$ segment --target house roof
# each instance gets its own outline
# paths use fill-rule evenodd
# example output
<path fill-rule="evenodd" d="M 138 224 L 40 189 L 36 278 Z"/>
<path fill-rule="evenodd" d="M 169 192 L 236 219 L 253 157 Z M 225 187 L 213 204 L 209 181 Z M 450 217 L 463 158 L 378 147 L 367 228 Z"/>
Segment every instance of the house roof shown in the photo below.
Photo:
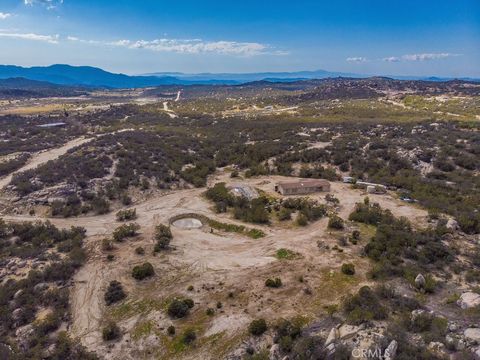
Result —
<path fill-rule="evenodd" d="M 284 182 L 279 182 L 277 185 L 282 187 L 284 189 L 293 189 L 307 187 L 315 187 L 315 186 L 319 187 L 327 185 L 329 185 L 329 181 L 322 179 L 301 179 L 303 180 Z"/>

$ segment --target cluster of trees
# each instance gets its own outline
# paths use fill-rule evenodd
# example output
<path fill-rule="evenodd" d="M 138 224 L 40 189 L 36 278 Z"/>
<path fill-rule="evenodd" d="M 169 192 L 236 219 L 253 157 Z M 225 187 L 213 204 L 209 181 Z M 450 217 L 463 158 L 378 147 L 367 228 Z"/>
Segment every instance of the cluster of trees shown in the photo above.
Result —
<path fill-rule="evenodd" d="M 206 191 L 205 195 L 207 198 L 215 203 L 215 208 L 217 212 L 226 212 L 229 208 L 233 208 L 233 213 L 236 219 L 239 219 L 246 222 L 264 224 L 269 222 L 270 213 L 268 211 L 270 203 L 269 199 L 263 196 L 250 200 L 244 197 L 237 197 L 231 194 L 224 184 L 226 183 L 217 183 Z"/>
<path fill-rule="evenodd" d="M 129 209 L 121 210 L 116 213 L 116 217 L 117 221 L 123 222 L 124 221 L 131 221 L 136 219 L 137 217 L 136 210 L 135 208 L 133 209 Z"/>
<path fill-rule="evenodd" d="M 54 344 L 52 358 L 70 358 L 74 357 L 87 359 L 96 359 L 93 355 L 88 353 L 78 344 L 72 342 L 64 332 L 55 333 L 62 322 L 69 321 L 69 291 L 67 287 L 63 287 L 72 277 L 77 269 L 82 265 L 86 258 L 81 246 L 86 232 L 83 228 L 73 228 L 69 230 L 60 230 L 48 222 L 42 223 L 6 223 L 1 219 L 0 224 L 0 264 L 5 267 L 7 261 L 13 257 L 27 258 L 44 261 L 46 265 L 43 270 L 35 269 L 31 270 L 26 278 L 18 280 L 11 280 L 3 282 L 0 286 L 0 343 L 10 345 L 13 352 L 12 357 L 38 359 L 43 353 Z M 16 328 L 30 324 L 33 330 L 25 341 L 22 346 L 15 341 L 19 340 L 15 335 Z M 51 313 L 42 320 L 36 320 L 38 310 L 43 308 L 53 309 Z M 59 253 L 65 254 L 59 257 Z"/>
<path fill-rule="evenodd" d="M 135 223 L 131 223 L 127 224 L 124 224 L 116 228 L 112 234 L 113 240 L 120 242 L 127 238 L 134 237 L 138 235 L 138 230 L 140 229 L 140 225 L 139 225 Z"/>
<path fill-rule="evenodd" d="M 17 170 L 26 164 L 26 163 L 30 157 L 30 153 L 23 153 L 9 160 L 0 162 L 0 176 L 4 176 L 9 174 L 12 172 Z"/>
<path fill-rule="evenodd" d="M 442 242 L 442 237 L 447 232 L 444 225 L 440 220 L 436 227 L 423 230 L 414 230 L 407 218 L 395 218 L 389 210 L 384 210 L 377 204 L 371 204 L 367 201 L 356 205 L 355 209 L 350 215 L 350 220 L 375 225 L 376 229 L 375 235 L 370 239 L 364 249 L 367 256 L 377 263 L 371 274 L 375 277 L 402 276 L 407 275 L 412 262 L 419 268 L 435 267 L 440 268 L 451 263 L 454 259 L 454 251 Z"/>
<path fill-rule="evenodd" d="M 0 219 L 0 258 L 17 257 L 24 259 L 34 259 L 44 255 L 48 249 L 55 247 L 58 252 L 67 253 L 72 251 L 76 251 L 81 248 L 85 234 L 85 229 L 80 227 L 73 227 L 69 230 L 59 229 L 49 222 L 37 222 L 7 223 Z"/>
<path fill-rule="evenodd" d="M 324 204 L 319 204 L 314 200 L 312 200 L 307 197 L 303 198 L 289 198 L 284 200 L 279 204 L 274 205 L 277 212 L 277 216 L 280 221 L 290 220 L 291 214 L 295 211 L 299 212 L 297 219 L 297 223 L 302 226 L 308 225 L 308 222 L 313 222 L 323 217 L 327 214 L 327 209 Z"/>

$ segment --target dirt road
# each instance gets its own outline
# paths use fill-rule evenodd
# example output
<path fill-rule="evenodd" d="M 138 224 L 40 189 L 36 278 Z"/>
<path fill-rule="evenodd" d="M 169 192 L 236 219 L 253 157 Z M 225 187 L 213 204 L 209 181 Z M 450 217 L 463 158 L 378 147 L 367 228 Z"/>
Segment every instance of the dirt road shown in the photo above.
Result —
<path fill-rule="evenodd" d="M 54 160 L 64 154 L 69 150 L 75 147 L 79 146 L 92 140 L 92 138 L 80 137 L 75 139 L 68 142 L 61 147 L 43 151 L 37 153 L 33 155 L 27 163 L 27 164 L 22 167 L 16 171 L 1 179 L 0 180 L 0 190 L 9 184 L 13 176 L 17 173 L 25 171 L 31 169 L 33 169 L 51 160 Z"/>

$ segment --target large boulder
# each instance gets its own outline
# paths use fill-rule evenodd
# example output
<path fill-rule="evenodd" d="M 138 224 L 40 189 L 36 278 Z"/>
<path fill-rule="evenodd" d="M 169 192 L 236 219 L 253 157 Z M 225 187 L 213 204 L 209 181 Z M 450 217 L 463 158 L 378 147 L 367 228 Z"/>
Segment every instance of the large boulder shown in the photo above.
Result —
<path fill-rule="evenodd" d="M 389 344 L 385 350 L 384 355 L 384 359 L 387 360 L 392 360 L 395 358 L 398 347 L 398 343 L 396 340 L 392 340 Z"/>
<path fill-rule="evenodd" d="M 416 278 L 415 279 L 415 284 L 416 288 L 421 289 L 423 289 L 424 288 L 426 284 L 426 280 L 424 276 L 422 274 L 418 274 Z"/>
<path fill-rule="evenodd" d="M 335 327 L 333 327 L 330 332 L 326 340 L 325 345 L 326 346 L 330 345 L 330 344 L 335 342 L 339 337 L 339 330 Z"/>
<path fill-rule="evenodd" d="M 454 231 L 458 230 L 459 226 L 457 221 L 452 218 L 449 218 L 446 224 L 446 228 L 449 230 Z"/>
<path fill-rule="evenodd" d="M 459 300 L 457 301 L 457 305 L 461 307 L 463 309 L 467 309 L 475 307 L 480 305 L 480 295 L 476 293 L 472 292 L 466 292 L 461 295 Z"/>
<path fill-rule="evenodd" d="M 468 328 L 464 331 L 464 335 L 466 339 L 470 341 L 475 343 L 480 344 L 480 328 Z"/>

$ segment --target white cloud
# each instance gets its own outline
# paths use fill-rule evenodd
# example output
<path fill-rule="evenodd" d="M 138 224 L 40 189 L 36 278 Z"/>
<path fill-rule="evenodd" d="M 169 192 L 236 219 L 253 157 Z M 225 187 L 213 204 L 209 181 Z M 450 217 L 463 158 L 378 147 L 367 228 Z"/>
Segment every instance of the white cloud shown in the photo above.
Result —
<path fill-rule="evenodd" d="M 159 52 L 171 52 L 189 54 L 214 53 L 226 55 L 248 56 L 263 55 L 285 55 L 289 53 L 283 51 L 273 50 L 267 45 L 254 42 L 218 41 L 206 41 L 199 39 L 166 39 L 166 38 L 151 40 L 140 40 L 134 41 L 125 39 L 114 41 L 108 41 L 86 40 L 71 36 L 66 38 L 71 41 L 75 41 L 88 44 L 94 44 L 128 48 L 129 49 L 142 49 Z"/>
<path fill-rule="evenodd" d="M 0 20 L 4 20 L 12 16 L 11 15 L 10 13 L 6 13 L 0 12 Z"/>
<path fill-rule="evenodd" d="M 58 6 L 63 4 L 64 0 L 24 0 L 24 4 L 27 5 L 31 6 L 36 5 L 40 5 L 45 7 L 49 10 L 54 9 Z"/>
<path fill-rule="evenodd" d="M 8 38 L 25 40 L 40 41 L 41 41 L 53 44 L 57 44 L 59 39 L 59 35 L 43 35 L 32 33 L 18 33 L 4 32 L 0 32 L 0 38 Z"/>
<path fill-rule="evenodd" d="M 408 61 L 426 61 L 431 60 L 444 59 L 449 57 L 453 57 L 460 56 L 460 54 L 444 53 L 422 53 L 420 54 L 410 54 L 404 55 L 403 54 L 402 59 Z"/>
<path fill-rule="evenodd" d="M 382 59 L 383 61 L 390 62 L 399 62 L 400 60 L 400 58 L 393 56 L 389 57 L 386 57 Z"/>
<path fill-rule="evenodd" d="M 363 57 L 350 57 L 345 60 L 349 62 L 354 62 L 358 63 L 367 62 L 367 58 Z"/>

